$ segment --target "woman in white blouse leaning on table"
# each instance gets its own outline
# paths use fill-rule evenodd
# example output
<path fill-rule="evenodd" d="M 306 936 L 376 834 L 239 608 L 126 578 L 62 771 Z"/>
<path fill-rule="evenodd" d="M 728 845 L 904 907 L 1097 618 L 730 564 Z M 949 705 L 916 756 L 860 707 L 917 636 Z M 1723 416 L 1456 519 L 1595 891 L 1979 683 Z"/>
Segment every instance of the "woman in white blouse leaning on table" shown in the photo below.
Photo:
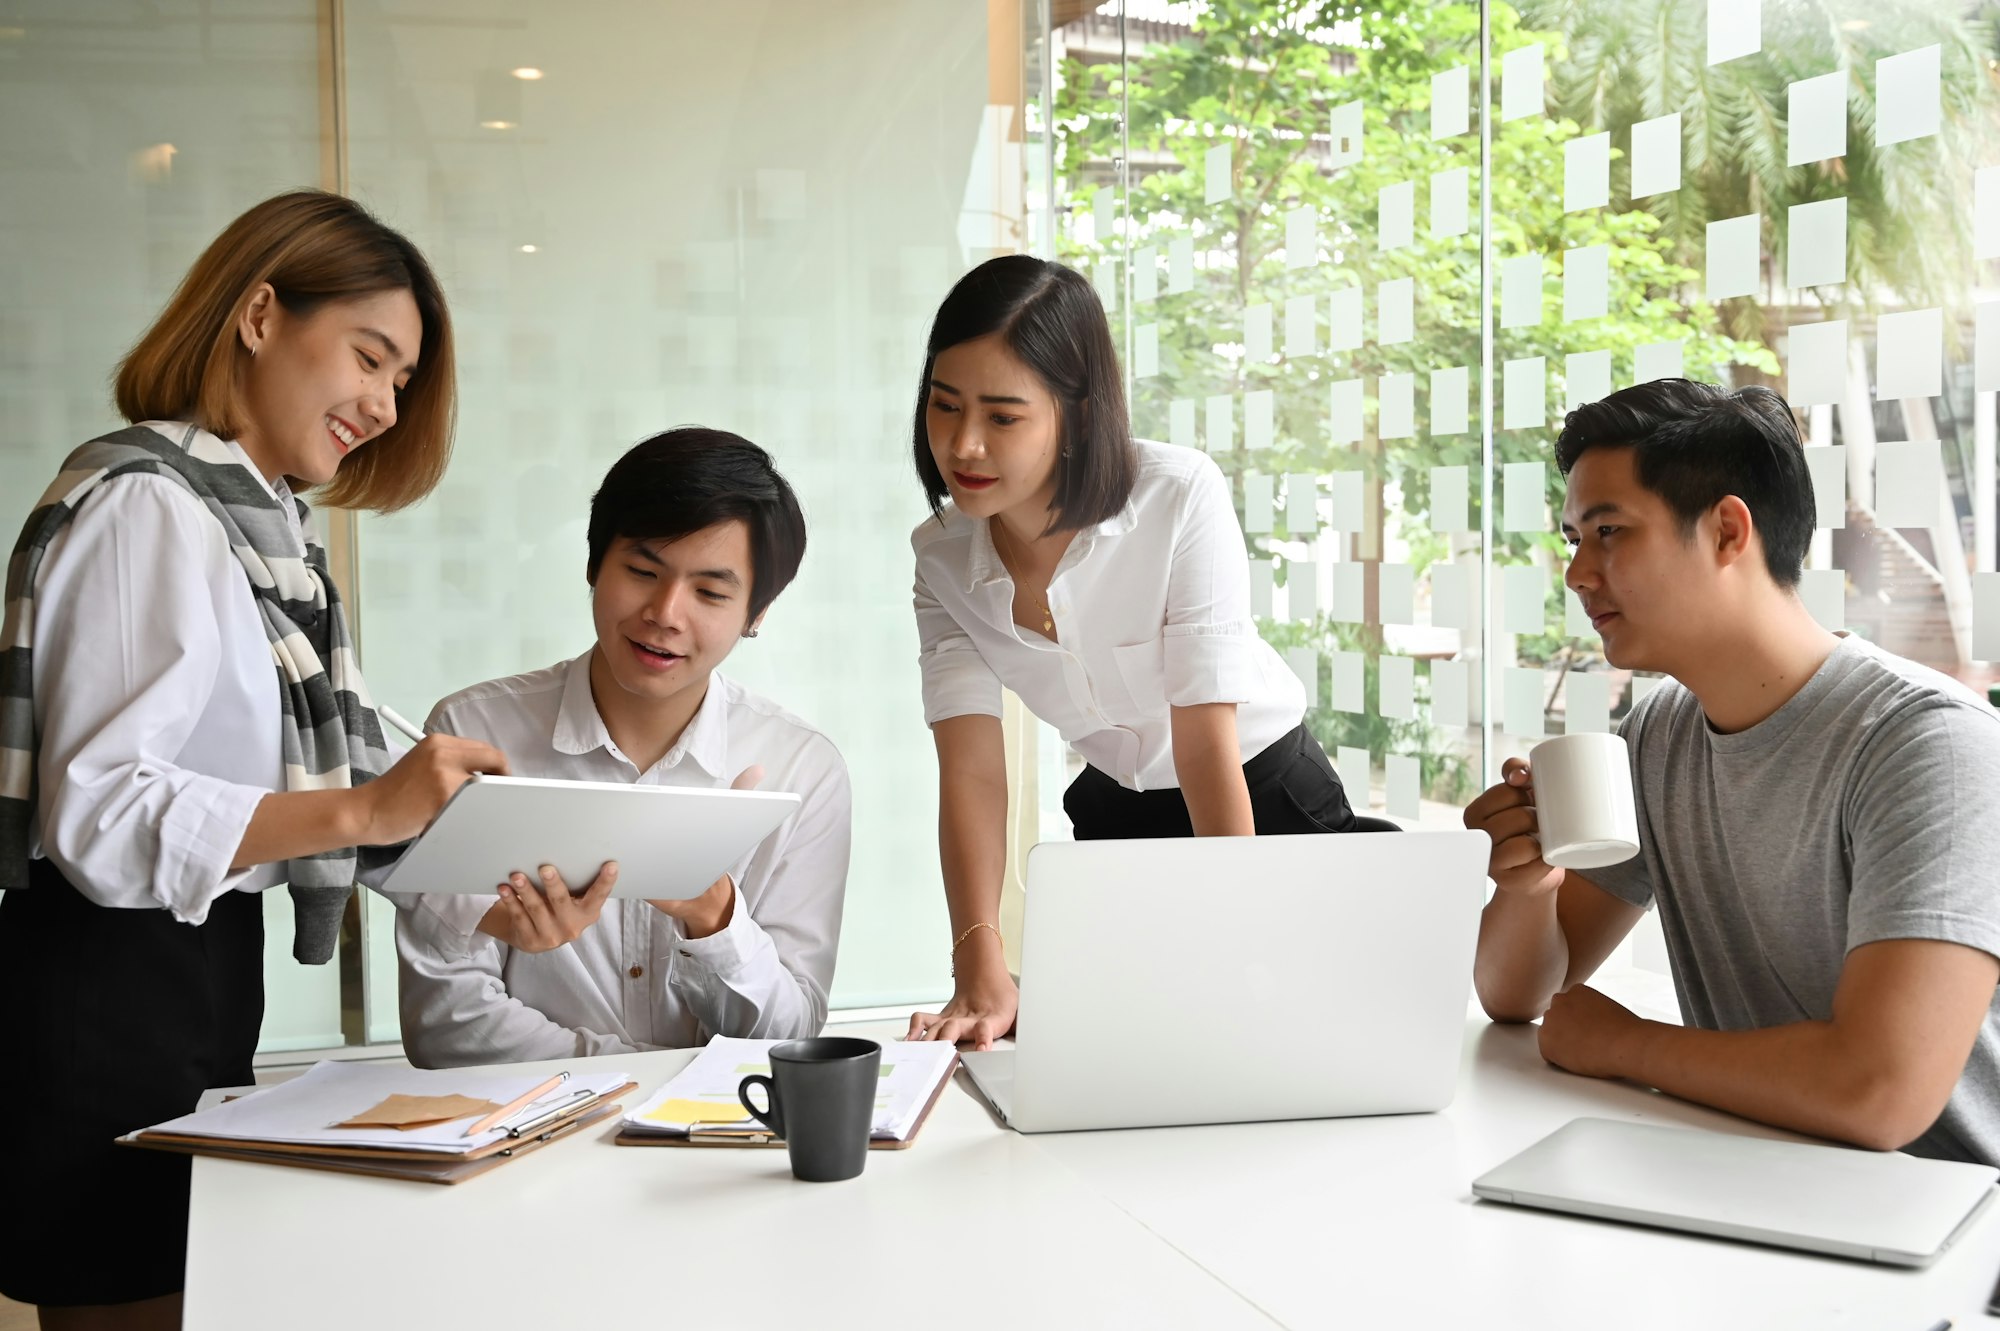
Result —
<path fill-rule="evenodd" d="M 1131 438 L 1116 356 L 1103 308 L 1088 280 L 1064 266 L 1022 255 L 991 259 L 962 278 L 943 302 L 931 329 L 914 425 L 914 460 L 934 515 L 912 534 L 924 701 L 940 764 L 940 849 L 951 922 L 955 994 L 941 1013 L 915 1013 L 908 1036 L 985 1046 L 1012 1030 L 1019 999 L 997 933 L 1007 795 L 1001 726 L 1001 689 L 1011 689 L 1089 762 L 1063 799 L 1077 839 L 1343 832 L 1358 829 L 1335 769 L 1303 723 L 1303 686 L 1258 634 L 1249 611 L 1248 564 L 1227 481 L 1206 454 Z"/>
<path fill-rule="evenodd" d="M 44 1329 L 179 1326 L 190 1174 L 186 1157 L 115 1147 L 117 1135 L 190 1111 L 205 1087 L 249 1083 L 263 1007 L 263 888 L 290 884 L 299 961 L 326 962 L 364 850 L 412 838 L 473 771 L 505 771 L 505 758 L 488 744 L 437 736 L 393 762 L 356 665 L 343 610 L 299 488 L 324 486 L 327 502 L 389 512 L 421 499 L 438 484 L 448 456 L 455 394 L 450 323 L 442 291 L 419 251 L 356 204 L 332 194 L 301 190 L 253 206 L 210 245 L 117 371 L 116 404 L 131 426 L 77 448 L 28 519 L 10 564 L 0 662 L 0 1197 L 0 1293 L 39 1306 Z"/>

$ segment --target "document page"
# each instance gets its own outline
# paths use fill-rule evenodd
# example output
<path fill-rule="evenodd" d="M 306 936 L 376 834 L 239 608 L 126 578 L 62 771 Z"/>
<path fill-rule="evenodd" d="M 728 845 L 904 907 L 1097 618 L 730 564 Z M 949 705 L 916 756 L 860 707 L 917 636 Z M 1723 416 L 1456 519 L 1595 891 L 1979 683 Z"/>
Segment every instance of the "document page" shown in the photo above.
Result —
<path fill-rule="evenodd" d="M 750 1135 L 766 1130 L 742 1108 L 736 1092 L 745 1076 L 770 1074 L 769 1051 L 782 1041 L 715 1037 L 685 1069 L 624 1117 L 626 1128 L 642 1132 L 687 1135 L 698 1125 L 705 1134 L 738 1130 Z M 907 1140 L 938 1087 L 955 1063 L 955 1046 L 931 1042 L 891 1042 L 882 1044 L 881 1070 L 872 1136 L 888 1140 Z"/>
<path fill-rule="evenodd" d="M 494 1128 L 469 1138 L 462 1134 L 476 1118 L 471 1115 L 429 1126 L 402 1129 L 392 1126 L 346 1128 L 334 1126 L 378 1108 L 394 1096 L 459 1096 L 504 1106 L 547 1079 L 548 1075 L 489 1068 L 425 1070 L 330 1060 L 316 1065 L 299 1077 L 251 1095 L 161 1123 L 144 1131 L 239 1141 L 318 1146 L 353 1146 L 449 1155 L 466 1153 L 504 1137 L 507 1123 L 526 1120 L 586 1091 L 606 1096 L 631 1080 L 622 1072 L 574 1076 Z"/>

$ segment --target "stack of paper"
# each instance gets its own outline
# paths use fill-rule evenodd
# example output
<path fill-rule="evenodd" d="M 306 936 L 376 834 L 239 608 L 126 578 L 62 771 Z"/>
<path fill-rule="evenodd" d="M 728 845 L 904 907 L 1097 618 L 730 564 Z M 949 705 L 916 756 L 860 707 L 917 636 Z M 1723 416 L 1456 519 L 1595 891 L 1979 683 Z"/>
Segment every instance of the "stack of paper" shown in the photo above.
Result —
<path fill-rule="evenodd" d="M 498 1069 L 415 1070 L 406 1067 L 346 1062 L 322 1062 L 292 1081 L 148 1128 L 128 1138 L 142 1143 L 152 1137 L 207 1139 L 219 1145 L 355 1148 L 439 1156 L 463 1156 L 507 1139 L 509 1123 L 527 1121 L 566 1102 L 609 1098 L 630 1082 L 623 1072 L 575 1077 L 487 1131 L 468 1137 L 464 1130 L 492 1107 L 504 1106 L 546 1080 L 546 1075 Z M 440 1119 L 434 1115 L 459 1110 L 456 1118 Z"/>
<path fill-rule="evenodd" d="M 736 1095 L 741 1081 L 749 1075 L 770 1075 L 769 1052 L 780 1041 L 715 1037 L 690 1064 L 622 1120 L 627 1133 L 686 1138 L 698 1130 L 704 1137 L 755 1136 L 769 1131 L 744 1110 Z M 884 1044 L 872 1136 L 879 1141 L 908 1141 L 956 1062 L 956 1048 L 948 1043 L 913 1042 Z"/>

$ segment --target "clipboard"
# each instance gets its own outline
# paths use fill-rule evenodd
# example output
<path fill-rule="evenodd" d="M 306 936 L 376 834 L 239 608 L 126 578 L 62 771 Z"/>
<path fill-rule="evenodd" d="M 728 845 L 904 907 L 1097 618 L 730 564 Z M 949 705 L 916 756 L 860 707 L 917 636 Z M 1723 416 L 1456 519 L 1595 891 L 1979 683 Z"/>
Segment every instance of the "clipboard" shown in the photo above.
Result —
<path fill-rule="evenodd" d="M 274 1142 L 264 1143 L 179 1134 L 143 1133 L 116 1139 L 119 1145 L 191 1155 L 455 1185 L 597 1124 L 623 1111 L 619 1100 L 637 1089 L 637 1082 L 628 1083 L 581 1106 L 573 1115 L 550 1124 L 529 1137 L 498 1140 L 464 1154 L 442 1155 L 367 1147 L 307 1146 Z"/>
<path fill-rule="evenodd" d="M 697 1130 L 686 1135 L 640 1132 L 622 1126 L 612 1139 L 617 1146 L 697 1148 L 784 1148 L 785 1142 L 768 1131 L 702 1134 Z M 871 1138 L 868 1149 L 886 1151 L 907 1150 L 915 1144 L 932 1111 L 947 1088 L 953 1083 L 960 1061 L 955 1054 L 951 1063 L 918 1116 L 906 1139 Z"/>

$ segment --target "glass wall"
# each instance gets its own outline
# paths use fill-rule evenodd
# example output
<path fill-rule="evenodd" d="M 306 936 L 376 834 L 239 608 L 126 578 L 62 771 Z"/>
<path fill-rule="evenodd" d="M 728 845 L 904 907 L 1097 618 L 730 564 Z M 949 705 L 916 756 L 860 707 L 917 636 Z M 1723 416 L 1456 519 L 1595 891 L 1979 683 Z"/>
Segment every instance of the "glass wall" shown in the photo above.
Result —
<path fill-rule="evenodd" d="M 2000 255 L 2000 97 L 1994 83 L 1997 6 L 1982 4 L 1646 5 L 1534 1 L 1493 8 L 1497 95 L 1494 178 L 1519 182 L 1516 198 L 1496 197 L 1492 257 L 1498 273 L 1495 391 L 1506 399 L 1496 440 L 1502 498 L 1496 559 L 1497 705 L 1508 754 L 1558 729 L 1605 729 L 1648 685 L 1604 664 L 1600 646 L 1548 570 L 1561 564 L 1545 511 L 1562 493 L 1547 456 L 1545 419 L 1621 385 L 1665 375 L 1777 388 L 1796 409 L 1812 465 L 1820 519 L 1801 595 L 1821 622 L 1982 686 L 2000 649 L 2000 605 L 1975 606 L 1994 591 L 1994 389 L 2000 388 L 2000 320 L 1990 260 Z"/>
<path fill-rule="evenodd" d="M 811 529 L 800 578 L 722 669 L 825 730 L 849 763 L 855 802 L 854 854 L 834 1004 L 925 1001 L 949 990 L 934 824 L 935 761 L 920 706 L 907 534 L 925 510 L 908 454 L 927 319 L 956 275 L 992 254 L 1026 248 L 1023 61 L 1035 51 L 1019 4 L 614 3 L 550 7 L 521 0 L 375 0 L 347 5 L 351 190 L 413 236 L 437 264 L 455 306 L 462 391 L 458 452 L 442 491 L 418 509 L 359 527 L 363 648 L 372 689 L 415 720 L 440 696 L 483 679 L 548 666 L 593 642 L 584 575 L 587 502 L 608 465 L 636 440 L 690 421 L 738 431 L 770 449 L 803 498 Z M 378 900 L 372 929 L 385 946 L 390 914 Z"/>
<path fill-rule="evenodd" d="M 1979 684 L 2000 652 L 1993 415 L 2000 369 L 2000 137 L 1995 87 L 2000 2 L 1782 5 L 1574 0 L 1351 6 L 1316 0 L 901 0 L 864 6 L 592 0 L 555 11 L 520 0 L 277 0 L 200 6 L 0 0 L 0 520 L 13 530 L 65 451 L 113 424 L 107 375 L 203 244 L 246 205 L 291 185 L 343 185 L 422 243 L 446 280 L 461 336 L 462 423 L 451 477 L 431 503 L 356 530 L 360 638 L 372 688 L 412 718 L 468 682 L 548 665 L 589 645 L 583 538 L 587 499 L 611 458 L 653 430 L 693 421 L 739 430 L 774 450 L 808 505 L 813 544 L 800 580 L 725 669 L 823 728 L 846 754 L 856 789 L 855 855 L 835 1004 L 913 1003 L 947 990 L 930 744 L 920 716 L 905 534 L 924 510 L 906 457 L 924 322 L 953 277 L 996 251 L 1051 253 L 1092 273 L 1123 345 L 1138 430 L 1215 454 L 1236 488 L 1260 627 L 1309 686 L 1312 726 L 1370 810 L 1413 824 L 1455 825 L 1462 802 L 1541 735 L 1613 726 L 1648 682 L 1609 667 L 1562 585 L 1551 433 L 1567 406 L 1660 374 L 1775 385 L 1800 409 L 1821 506 L 1804 595 L 1821 619 Z M 288 961 L 289 904 L 273 894 L 270 1046 L 340 1040 L 342 972 Z M 1059 803 L 1076 758 L 1018 709 L 1008 718 L 1018 845 L 1067 833 Z M 344 947 L 350 1039 L 397 1036 L 388 914 L 369 899 L 361 946 Z"/>
<path fill-rule="evenodd" d="M 1546 734 L 1611 728 L 1652 682 L 1611 668 L 1563 581 L 1556 515 L 1564 489 L 1549 447 L 1566 409 L 1629 384 L 1670 375 L 1779 388 L 1798 410 L 1819 494 L 1821 524 L 1802 594 L 1821 620 L 1980 685 L 2000 651 L 2000 583 L 1994 575 L 1994 390 L 2000 387 L 2000 312 L 1991 260 L 2000 257 L 2000 60 L 1993 4 L 1623 4 L 1616 0 L 1348 6 L 1311 0 L 1128 0 L 1070 13 L 1057 33 L 1056 200 L 1062 257 L 1093 272 L 1125 340 L 1139 431 L 1212 452 L 1235 478 L 1261 626 L 1318 700 L 1309 719 L 1354 791 L 1401 820 L 1454 825 L 1464 799 Z"/>
<path fill-rule="evenodd" d="M 1456 826 L 1465 800 L 1546 735 L 1613 728 L 1655 680 L 1612 668 L 1563 579 L 1553 434 L 1568 407 L 1659 376 L 1777 387 L 1798 410 L 1821 512 L 1802 594 L 1819 619 L 1984 688 L 2000 655 L 2000 574 L 1995 574 L 1995 390 L 2000 388 L 2000 92 L 2000 5 L 1929 0 L 1897 5 L 1523 0 L 1522 4 L 1337 4 L 1314 0 L 1120 0 L 1058 10 L 1054 131 L 1060 255 L 1092 272 L 1123 338 L 1138 430 L 1213 453 L 1236 483 L 1261 630 L 1307 683 L 1310 721 L 1356 800 L 1409 825 Z M 1648 917 L 1625 954 L 1644 968 L 1667 971 L 1657 922 Z M 1046 793 L 1064 773 L 1053 743 L 1043 753 L 1043 835 L 1067 834 Z"/>
<path fill-rule="evenodd" d="M 254 5 L 166 6 L 132 0 L 0 0 L 0 386 L 0 525 L 9 544 L 69 450 L 120 425 L 108 387 L 116 363 L 157 312 L 201 249 L 244 208 L 280 190 L 321 183 L 321 28 L 317 0 L 272 0 Z M 342 1041 L 340 967 L 301 967 L 291 960 L 292 912 L 284 892 L 266 894 L 267 996 L 264 1048 L 322 1047 Z"/>
<path fill-rule="evenodd" d="M 919 701 L 906 534 L 925 510 L 908 459 L 911 410 L 927 318 L 955 276 L 989 255 L 1050 244 L 1030 215 L 1047 206 L 1046 15 L 1034 0 L 827 7 L 793 0 L 718 6 L 597 1 L 556 11 L 521 0 L 297 0 L 198 6 L 0 0 L 0 107 L 5 109 L 0 217 L 0 520 L 16 528 L 68 449 L 114 425 L 108 373 L 204 244 L 249 203 L 300 184 L 345 188 L 418 240 L 442 273 L 457 319 L 463 392 L 457 460 L 442 492 L 412 513 L 359 523 L 355 604 L 366 672 L 378 697 L 416 719 L 445 692 L 575 655 L 591 643 L 584 570 L 587 500 L 609 461 L 645 434 L 688 421 L 736 429 L 770 448 L 801 493 L 812 529 L 802 577 L 725 669 L 825 730 L 846 756 L 855 786 L 855 850 L 835 1005 L 925 1001 L 949 990 L 932 816 L 934 763 Z M 272 893 L 269 1048 L 339 1044 L 345 970 L 349 1038 L 396 1038 L 391 917 L 372 897 L 337 966 L 306 969 L 289 962 L 289 902 Z"/>
<path fill-rule="evenodd" d="M 1254 608 L 1264 632 L 1306 684 L 1310 725 L 1337 764 L 1356 804 L 1412 822 L 1457 823 L 1456 807 L 1478 787 L 1483 753 L 1479 676 L 1484 497 L 1480 209 L 1484 192 L 1476 5 L 1427 5 L 1392 15 L 1279 3 L 1103 7 L 1064 28 L 1056 113 L 1062 254 L 1093 272 L 1124 337 L 1139 433 L 1211 452 L 1233 479 L 1250 556 Z"/>

